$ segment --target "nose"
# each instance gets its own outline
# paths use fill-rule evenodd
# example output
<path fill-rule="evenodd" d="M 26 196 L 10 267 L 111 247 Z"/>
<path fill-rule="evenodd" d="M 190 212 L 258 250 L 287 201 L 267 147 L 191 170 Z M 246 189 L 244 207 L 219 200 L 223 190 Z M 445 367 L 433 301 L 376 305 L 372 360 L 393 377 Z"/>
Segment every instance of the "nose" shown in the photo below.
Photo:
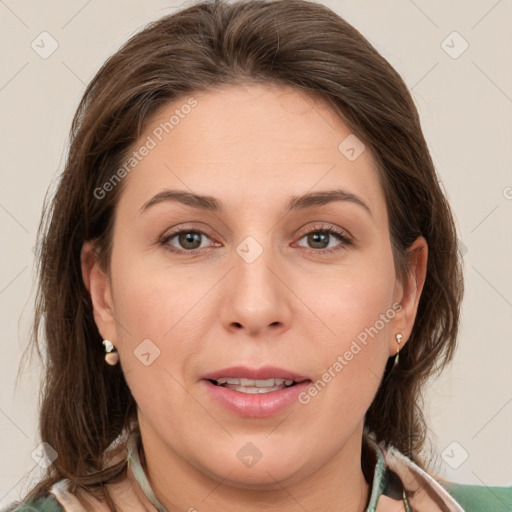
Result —
<path fill-rule="evenodd" d="M 233 266 L 223 283 L 224 289 L 220 318 L 226 329 L 233 331 L 245 329 L 247 335 L 253 337 L 275 335 L 286 330 L 290 327 L 291 316 L 291 308 L 290 301 L 293 296 L 286 284 L 286 272 L 268 243 L 264 245 L 252 237 L 248 237 L 237 247 L 233 257 Z"/>

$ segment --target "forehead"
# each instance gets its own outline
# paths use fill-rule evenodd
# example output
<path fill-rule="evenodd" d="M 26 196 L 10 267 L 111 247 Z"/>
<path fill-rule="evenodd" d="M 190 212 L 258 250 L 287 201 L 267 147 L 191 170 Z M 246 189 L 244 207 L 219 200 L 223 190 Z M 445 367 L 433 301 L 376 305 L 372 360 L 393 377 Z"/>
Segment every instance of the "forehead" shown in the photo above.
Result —
<path fill-rule="evenodd" d="M 310 191 L 343 188 L 362 197 L 378 211 L 385 205 L 374 160 L 369 149 L 362 144 L 327 103 L 295 88 L 266 84 L 226 86 L 213 90 L 196 92 L 168 103 L 149 119 L 143 133 L 132 149 L 138 153 L 136 164 L 127 176 L 120 206 L 140 207 L 153 195 L 167 188 L 178 189 L 216 197 L 227 207 L 247 207 L 249 203 L 264 208 L 275 202 L 283 203 L 292 195 L 300 195 Z M 141 151 L 143 145 L 150 149 Z"/>

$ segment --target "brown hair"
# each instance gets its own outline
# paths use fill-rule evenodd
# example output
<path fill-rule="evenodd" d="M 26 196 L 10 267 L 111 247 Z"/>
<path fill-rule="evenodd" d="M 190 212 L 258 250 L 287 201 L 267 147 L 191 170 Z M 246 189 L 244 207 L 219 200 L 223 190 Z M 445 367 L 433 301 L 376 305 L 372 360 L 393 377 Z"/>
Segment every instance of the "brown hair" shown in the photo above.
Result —
<path fill-rule="evenodd" d="M 365 418 L 365 429 L 374 432 L 377 440 L 393 445 L 419 465 L 425 467 L 420 453 L 426 440 L 427 428 L 422 411 L 422 388 L 427 379 L 451 361 L 455 348 L 463 286 L 454 220 L 440 185 L 421 129 L 419 117 L 409 91 L 400 76 L 357 30 L 324 5 L 304 0 L 209 2 L 195 4 L 149 24 L 104 63 L 85 91 L 72 123 L 67 161 L 54 197 L 46 200 L 39 232 L 39 278 L 33 336 L 40 358 L 40 328 L 44 325 L 46 365 L 41 397 L 40 424 L 41 440 L 50 444 L 59 455 L 27 498 L 38 498 L 62 477 L 70 479 L 74 488 L 93 489 L 123 476 L 127 465 L 122 462 L 102 472 L 103 454 L 110 444 L 136 417 L 136 406 L 119 365 L 112 367 L 105 363 L 103 342 L 93 319 L 91 300 L 82 280 L 80 260 L 82 246 L 86 240 L 96 240 L 103 267 L 109 269 L 110 244 L 115 207 L 122 190 L 122 183 L 99 200 L 93 192 L 111 179 L 114 170 L 120 168 L 150 118 L 162 105 L 191 93 L 226 84 L 271 83 L 290 86 L 323 99 L 370 149 L 376 159 L 389 213 L 392 248 L 398 276 L 403 279 L 407 271 L 407 250 L 418 236 L 424 236 L 429 248 L 427 274 L 412 334 L 400 354 L 400 362 L 393 370 L 391 357 L 380 386 Z"/>

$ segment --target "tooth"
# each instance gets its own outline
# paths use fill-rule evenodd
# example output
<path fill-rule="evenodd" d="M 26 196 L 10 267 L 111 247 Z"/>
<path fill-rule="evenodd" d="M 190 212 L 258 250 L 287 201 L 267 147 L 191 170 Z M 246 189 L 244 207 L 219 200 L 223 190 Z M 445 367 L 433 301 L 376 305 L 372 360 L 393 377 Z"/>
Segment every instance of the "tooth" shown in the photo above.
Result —
<path fill-rule="evenodd" d="M 281 385 L 282 386 L 275 386 L 271 388 L 267 391 L 264 392 L 268 393 L 270 391 L 280 391 L 278 390 L 283 389 L 285 388 Z M 260 392 L 261 394 L 261 391 Z"/>
<path fill-rule="evenodd" d="M 282 386 L 272 386 L 274 387 L 266 388 L 259 388 L 259 393 L 266 393 L 279 390 L 282 389 Z"/>
<path fill-rule="evenodd" d="M 255 387 L 235 386 L 234 388 L 230 388 L 228 389 L 233 389 L 240 392 L 252 394 L 265 393 L 276 391 L 284 388 L 281 387 L 283 386 L 277 386 L 262 388 Z"/>
<path fill-rule="evenodd" d="M 253 384 L 257 387 L 271 387 L 275 385 L 276 384 L 281 384 L 281 382 L 277 382 L 281 379 L 276 379 L 270 378 L 272 379 L 262 380 L 254 380 L 255 384 Z"/>
<path fill-rule="evenodd" d="M 255 394 L 259 393 L 259 388 L 253 387 L 240 386 L 235 388 L 236 391 L 243 392 L 251 394 Z"/>
<path fill-rule="evenodd" d="M 282 386 L 283 384 L 287 386 L 291 386 L 294 381 L 290 379 L 274 378 L 264 380 L 240 378 L 231 378 L 224 377 L 216 379 L 217 385 L 228 385 L 241 386 L 261 388 L 271 388 L 277 386 Z"/>

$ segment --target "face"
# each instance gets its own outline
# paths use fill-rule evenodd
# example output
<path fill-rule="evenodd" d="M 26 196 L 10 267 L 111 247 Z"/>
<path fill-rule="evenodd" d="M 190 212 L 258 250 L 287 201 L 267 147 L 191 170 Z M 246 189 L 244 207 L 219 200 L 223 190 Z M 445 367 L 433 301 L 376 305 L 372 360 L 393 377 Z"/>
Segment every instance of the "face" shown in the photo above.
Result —
<path fill-rule="evenodd" d="M 411 330 L 422 281 L 414 277 L 415 287 L 398 281 L 394 268 L 385 200 L 372 155 L 326 105 L 290 87 L 254 85 L 230 87 L 194 94 L 164 107 L 153 117 L 135 147 L 140 158 L 125 178 L 115 218 L 111 264 L 108 277 L 94 263 L 86 277 L 93 300 L 95 320 L 101 335 L 116 345 L 124 374 L 136 402 L 146 452 L 238 487 L 264 488 L 276 481 L 293 482 L 312 474 L 352 447 L 359 457 L 364 416 L 378 388 L 388 358 L 397 352 L 396 333 L 403 333 L 403 347 Z M 224 378 L 247 378 L 221 385 L 212 381 Z M 161 128 L 175 114 L 172 129 Z M 206 202 L 191 195 L 209 196 Z"/>

